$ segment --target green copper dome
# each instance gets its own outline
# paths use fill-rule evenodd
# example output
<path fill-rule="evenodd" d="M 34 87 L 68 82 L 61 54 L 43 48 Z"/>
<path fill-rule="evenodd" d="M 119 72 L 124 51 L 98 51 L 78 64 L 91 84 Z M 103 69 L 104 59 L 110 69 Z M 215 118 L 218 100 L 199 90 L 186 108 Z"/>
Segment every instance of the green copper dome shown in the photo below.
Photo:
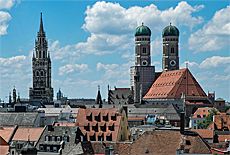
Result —
<path fill-rule="evenodd" d="M 142 22 L 142 26 L 137 27 L 134 34 L 136 36 L 151 36 L 151 31 L 148 27 L 143 25 L 143 24 Z"/>
<path fill-rule="evenodd" d="M 170 25 L 164 28 L 162 32 L 162 37 L 167 36 L 179 36 L 179 31 L 176 27 L 171 25 L 171 22 Z"/>

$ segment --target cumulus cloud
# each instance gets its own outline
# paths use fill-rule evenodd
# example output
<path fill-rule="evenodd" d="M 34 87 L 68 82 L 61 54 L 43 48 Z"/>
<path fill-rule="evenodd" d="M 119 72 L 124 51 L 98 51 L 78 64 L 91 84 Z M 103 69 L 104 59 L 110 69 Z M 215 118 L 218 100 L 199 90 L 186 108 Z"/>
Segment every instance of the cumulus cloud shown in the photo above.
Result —
<path fill-rule="evenodd" d="M 200 65 L 195 62 L 192 62 L 186 61 L 182 63 L 180 67 L 181 68 L 186 68 L 186 63 L 189 69 L 190 67 L 192 70 L 198 68 L 196 67 L 200 67 L 198 66 Z"/>
<path fill-rule="evenodd" d="M 229 81 L 230 77 L 230 75 L 224 76 L 219 75 L 215 75 L 212 79 L 215 81 Z"/>
<path fill-rule="evenodd" d="M 155 41 L 154 39 L 151 43 L 151 56 L 156 56 L 162 54 L 162 41 L 160 37 L 158 35 L 155 39 Z"/>
<path fill-rule="evenodd" d="M 12 9 L 10 8 L 14 5 L 15 1 L 15 0 L 0 0 L 0 9 Z M 19 2 L 20 2 L 20 1 L 19 0 Z"/>
<path fill-rule="evenodd" d="M 108 64 L 106 65 L 99 63 L 97 65 L 97 69 L 98 71 L 104 69 L 106 71 L 104 75 L 102 75 L 102 79 L 108 80 L 109 79 L 117 79 L 118 76 L 120 80 L 121 79 L 124 77 L 130 76 L 129 75 L 129 70 L 130 66 L 134 65 L 134 62 L 129 61 L 131 62 L 125 63 L 120 66 L 117 64 L 110 64 L 112 65 Z"/>
<path fill-rule="evenodd" d="M 10 19 L 11 21 L 11 15 L 9 13 L 2 11 L 0 11 L 0 35 L 4 35 L 7 34 L 7 29 L 9 25 L 7 23 Z"/>
<path fill-rule="evenodd" d="M 202 68 L 208 69 L 209 68 L 213 68 L 226 66 L 227 67 L 230 63 L 230 57 L 222 57 L 218 56 L 214 56 L 210 58 L 207 58 L 201 63 L 199 67 Z"/>
<path fill-rule="evenodd" d="M 53 59 L 56 60 L 60 60 L 69 56 L 80 57 L 86 54 L 105 55 L 103 54 L 113 53 L 117 51 L 126 49 L 130 49 L 132 44 L 133 44 L 133 40 L 124 35 L 119 36 L 117 35 L 109 35 L 95 34 L 91 34 L 91 38 L 89 36 L 86 42 L 80 42 L 76 44 L 64 46 L 65 47 L 60 47 L 60 42 L 57 40 L 53 42 L 49 48 L 52 54 Z"/>
<path fill-rule="evenodd" d="M 230 31 L 230 20 L 229 18 L 230 6 L 227 6 L 227 8 L 222 9 L 216 12 L 213 17 L 208 23 L 204 25 L 202 29 L 200 29 L 192 34 L 191 34 L 189 40 L 188 38 L 189 48 L 190 50 L 194 50 L 195 53 L 200 52 L 208 51 L 212 51 L 217 50 L 224 49 L 227 47 L 229 47 L 230 37 L 229 39 Z"/>
<path fill-rule="evenodd" d="M 127 9 L 123 7 L 118 3 L 113 3 L 109 2 L 107 3 L 103 1 L 95 3 L 92 7 L 88 6 L 85 12 L 86 16 L 85 23 L 82 28 L 92 33 L 116 34 L 129 34 L 133 33 L 134 29 L 138 26 L 143 22 L 151 28 L 153 32 L 157 31 L 157 32 L 161 31 L 162 27 L 166 25 L 171 21 L 175 25 L 185 25 L 191 28 L 198 24 L 202 23 L 203 21 L 202 17 L 193 17 L 191 14 L 194 12 L 200 11 L 205 6 L 201 5 L 193 7 L 184 1 L 179 3 L 175 8 L 172 7 L 162 11 L 158 9 L 156 5 L 152 4 L 148 6 L 144 7 L 135 6 Z"/>
<path fill-rule="evenodd" d="M 97 65 L 97 71 L 104 70 L 110 70 L 118 67 L 118 64 L 108 64 L 106 65 L 99 63 Z"/>
<path fill-rule="evenodd" d="M 125 58 L 129 60 L 134 60 L 135 56 L 134 52 L 132 55 L 131 52 L 129 50 L 127 51 L 126 52 L 122 54 L 122 58 Z"/>
<path fill-rule="evenodd" d="M 73 56 L 78 57 L 80 56 L 80 54 L 78 50 L 75 50 L 74 45 L 67 45 L 65 46 L 60 48 L 60 42 L 57 40 L 53 42 L 49 48 L 50 53 L 51 51 L 52 59 L 56 60 L 60 60 L 69 56 Z"/>
<path fill-rule="evenodd" d="M 0 72 L 1 74 L 6 73 L 11 74 L 15 69 L 19 69 L 23 72 L 28 72 L 32 69 L 30 68 L 31 64 L 31 59 L 32 51 L 31 51 L 29 56 L 26 56 L 22 55 L 9 58 L 1 58 L 0 56 L 0 64 L 1 70 Z"/>
<path fill-rule="evenodd" d="M 86 64 L 80 64 L 82 65 L 74 64 L 68 64 L 59 68 L 59 75 L 74 74 L 79 74 L 77 75 L 82 74 L 84 74 L 90 72 L 90 69 L 88 69 L 88 65 Z"/>
<path fill-rule="evenodd" d="M 97 34 L 91 33 L 91 38 L 90 36 L 87 40 L 87 42 L 81 42 L 75 45 L 75 49 L 80 51 L 82 53 L 90 54 L 101 55 L 109 53 L 112 53 L 118 50 L 122 50 L 125 49 L 130 48 L 131 44 L 133 44 L 133 40 L 129 39 L 126 35 L 113 35 L 101 34 Z"/>

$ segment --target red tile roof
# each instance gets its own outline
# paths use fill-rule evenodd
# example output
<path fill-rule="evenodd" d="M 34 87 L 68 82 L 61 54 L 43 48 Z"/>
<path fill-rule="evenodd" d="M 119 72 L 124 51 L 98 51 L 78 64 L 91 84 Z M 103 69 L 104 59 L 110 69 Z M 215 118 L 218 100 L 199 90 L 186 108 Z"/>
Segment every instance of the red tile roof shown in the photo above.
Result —
<path fill-rule="evenodd" d="M 230 115 L 215 115 L 214 120 L 215 126 L 216 128 L 214 129 L 219 130 L 224 130 L 222 131 L 227 130 L 229 131 L 230 129 Z"/>
<path fill-rule="evenodd" d="M 44 127 L 18 127 L 18 128 L 15 133 L 12 140 L 15 141 L 27 141 L 28 139 L 28 137 L 29 135 L 30 141 L 37 141 L 42 132 L 43 128 Z"/>
<path fill-rule="evenodd" d="M 191 129 L 191 131 L 193 131 L 197 133 L 202 137 L 206 139 L 207 138 L 212 139 L 213 138 L 213 134 L 214 130 L 210 129 Z"/>
<path fill-rule="evenodd" d="M 103 145 L 109 146 L 113 146 L 114 148 L 113 154 L 114 152 L 114 154 L 118 154 L 129 145 L 132 143 L 130 142 L 102 142 L 104 143 L 100 142 L 94 142 L 96 141 L 92 142 L 91 143 L 92 147 L 94 151 L 94 154 L 97 155 L 104 155 L 105 153 L 105 146 Z"/>
<path fill-rule="evenodd" d="M 209 125 L 208 126 L 206 129 L 214 129 L 213 126 L 213 122 Z"/>
<path fill-rule="evenodd" d="M 218 135 L 218 142 L 221 143 L 227 143 L 227 141 L 230 141 L 230 135 Z"/>
<path fill-rule="evenodd" d="M 207 116 L 211 110 L 213 108 L 206 107 L 204 108 L 199 108 L 195 111 L 194 115 L 190 118 L 204 118 L 204 115 Z M 198 117 L 199 116 L 201 117 Z"/>
<path fill-rule="evenodd" d="M 8 153 L 9 148 L 9 144 L 0 136 L 0 155 L 6 155 L 7 151 Z"/>
<path fill-rule="evenodd" d="M 185 69 L 176 70 L 165 72 L 163 72 L 153 83 L 150 88 L 147 92 L 143 98 L 147 99 L 148 98 L 180 98 L 182 94 L 182 92 L 185 93 L 185 97 L 207 97 L 205 93 L 201 87 L 195 79 L 189 70 L 187 68 Z"/>
<path fill-rule="evenodd" d="M 103 132 L 104 140 L 106 140 L 106 136 L 110 136 L 112 133 L 112 141 L 117 141 L 118 132 L 119 130 L 121 117 L 119 108 L 105 109 L 92 109 L 88 108 L 84 109 L 83 108 L 79 108 L 79 109 L 75 125 L 78 126 L 84 135 L 88 134 L 87 135 L 88 140 L 90 140 L 90 137 L 88 136 L 92 136 L 95 135 L 96 141 L 97 141 L 99 134 L 101 130 L 100 126 L 102 125 L 101 122 L 103 122 L 104 123 L 106 127 L 106 131 L 101 131 Z M 98 132 L 97 132 L 93 130 L 93 126 L 98 126 Z M 111 126 L 114 125 L 114 131 L 109 130 L 109 126 Z M 104 121 L 103 118 L 103 116 L 108 116 L 108 121 Z M 100 121 L 95 120 L 95 116 L 100 116 Z M 111 116 L 116 116 L 116 120 L 115 121 L 111 120 Z M 86 125 L 89 125 L 89 131 L 85 130 L 84 127 L 88 126 Z M 92 120 L 89 120 L 85 117 L 90 117 L 91 116 Z"/>
<path fill-rule="evenodd" d="M 159 154 L 163 155 L 170 154 L 176 154 L 176 150 L 180 148 L 180 145 L 184 145 L 184 149 L 189 149 L 189 153 L 199 154 L 209 154 L 210 152 L 209 148 L 199 136 L 182 135 L 180 132 L 176 131 L 146 131 L 140 138 L 135 141 L 128 147 L 122 151 L 121 155 L 125 155 L 129 154 L 136 155 L 146 154 L 146 151 L 148 151 L 148 154 Z M 191 144 L 189 146 L 186 141 L 189 141 L 187 142 Z"/>
<path fill-rule="evenodd" d="M 14 127 L 0 127 L 0 136 L 7 142 L 9 139 L 14 129 Z"/>

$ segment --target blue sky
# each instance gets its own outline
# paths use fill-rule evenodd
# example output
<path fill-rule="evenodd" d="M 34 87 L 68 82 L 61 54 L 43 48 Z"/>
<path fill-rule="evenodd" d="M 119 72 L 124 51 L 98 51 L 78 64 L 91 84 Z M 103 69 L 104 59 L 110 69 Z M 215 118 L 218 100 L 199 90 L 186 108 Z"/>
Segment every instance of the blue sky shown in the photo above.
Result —
<path fill-rule="evenodd" d="M 230 31 L 230 10 L 229 1 L 116 1 L 40 1 L 0 0 L 0 49 L 1 81 L 0 98 L 8 102 L 8 96 L 14 85 L 22 98 L 28 98 L 29 89 L 32 85 L 31 64 L 32 51 L 34 50 L 34 41 L 36 37 L 40 22 L 40 13 L 43 12 L 43 22 L 47 37 L 52 61 L 52 84 L 54 89 L 55 99 L 57 91 L 60 87 L 64 95 L 70 98 L 96 98 L 98 84 L 101 88 L 102 98 L 107 99 L 107 86 L 114 87 L 129 87 L 129 70 L 130 66 L 134 65 L 134 31 L 142 22 L 150 28 L 152 32 L 151 41 L 151 47 L 152 63 L 156 68 L 157 71 L 161 71 L 162 61 L 162 42 L 161 33 L 164 27 L 168 26 L 170 22 L 180 30 L 179 45 L 180 68 L 185 68 L 185 62 L 188 62 L 190 70 L 206 93 L 215 91 L 216 98 L 221 97 L 230 102 L 230 85 L 229 81 L 230 77 L 230 51 L 229 46 L 230 41 L 229 37 Z"/>

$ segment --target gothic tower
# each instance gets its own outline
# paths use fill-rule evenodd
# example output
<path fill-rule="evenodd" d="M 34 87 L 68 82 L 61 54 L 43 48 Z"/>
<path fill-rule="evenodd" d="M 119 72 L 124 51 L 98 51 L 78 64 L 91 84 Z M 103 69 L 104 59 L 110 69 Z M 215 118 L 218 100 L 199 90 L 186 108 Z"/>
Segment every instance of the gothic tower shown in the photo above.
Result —
<path fill-rule="evenodd" d="M 173 70 L 178 70 L 179 68 L 179 62 L 178 49 L 179 35 L 179 31 L 176 27 L 171 25 L 171 22 L 170 25 L 164 28 L 162 32 L 163 44 L 163 51 L 162 66 L 162 70 L 163 72 Z"/>
<path fill-rule="evenodd" d="M 42 14 L 41 12 L 40 26 L 39 31 L 37 34 L 37 39 L 35 39 L 35 54 L 33 53 L 32 61 L 33 79 L 33 88 L 30 88 L 29 93 L 30 100 L 34 100 L 41 101 L 41 99 L 44 103 L 48 102 L 48 103 L 53 101 L 53 89 L 51 86 L 51 62 L 50 55 L 48 51 L 48 40 L 46 40 L 46 36 L 43 27 Z"/>
<path fill-rule="evenodd" d="M 143 25 L 143 22 L 142 25 L 136 28 L 134 35 L 135 35 L 135 66 L 130 67 L 130 85 L 132 89 L 133 87 L 134 93 L 134 103 L 140 103 L 140 101 L 142 97 L 148 89 L 155 78 L 155 67 L 151 65 L 151 60 L 150 43 L 151 31 L 148 27 Z"/>

